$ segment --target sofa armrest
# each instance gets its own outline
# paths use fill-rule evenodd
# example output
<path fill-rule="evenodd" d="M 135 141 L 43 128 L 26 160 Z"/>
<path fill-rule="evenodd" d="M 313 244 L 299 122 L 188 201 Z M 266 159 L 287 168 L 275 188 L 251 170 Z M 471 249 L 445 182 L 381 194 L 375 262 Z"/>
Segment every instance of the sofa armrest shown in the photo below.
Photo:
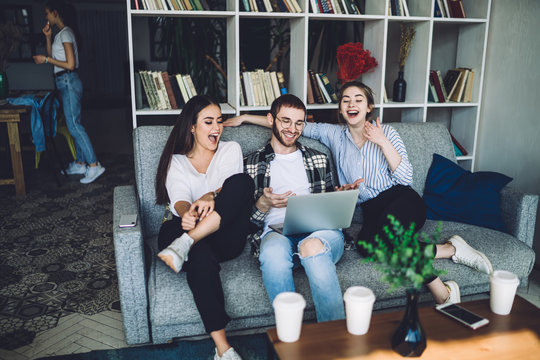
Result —
<path fill-rule="evenodd" d="M 144 255 L 144 244 L 142 232 L 140 215 L 138 209 L 135 186 L 119 186 L 114 188 L 113 234 L 119 291 L 125 336 L 128 344 L 150 343 L 150 333 L 148 317 L 148 307 Z M 136 226 L 120 228 L 119 224 L 120 216 L 136 213 L 138 217 Z"/>
<path fill-rule="evenodd" d="M 500 191 L 500 206 L 504 223 L 505 223 L 508 233 L 512 235 L 532 248 L 538 204 L 538 195 L 525 194 L 507 186 Z"/>

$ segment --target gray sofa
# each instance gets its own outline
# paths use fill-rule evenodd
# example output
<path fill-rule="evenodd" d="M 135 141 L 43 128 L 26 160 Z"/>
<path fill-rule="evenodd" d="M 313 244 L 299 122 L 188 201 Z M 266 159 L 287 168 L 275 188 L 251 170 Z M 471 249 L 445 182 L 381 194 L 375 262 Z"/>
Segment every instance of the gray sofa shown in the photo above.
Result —
<path fill-rule="evenodd" d="M 160 261 L 156 261 L 156 241 L 164 209 L 155 205 L 154 180 L 158 160 L 171 128 L 167 126 L 147 126 L 134 129 L 134 151 L 136 186 L 119 186 L 114 190 L 114 242 L 122 313 L 127 344 L 163 343 L 178 337 L 201 335 L 205 332 L 186 280 L 185 273 L 176 274 Z M 519 193 L 506 186 L 501 193 L 501 208 L 508 231 L 504 233 L 461 223 L 443 222 L 441 242 L 454 234 L 459 234 L 474 247 L 482 251 L 491 259 L 494 269 L 505 269 L 517 274 L 525 287 L 535 258 L 532 245 L 538 200 L 538 196 Z M 221 275 L 228 313 L 233 320 L 227 326 L 228 330 L 266 327 L 274 324 L 273 311 L 264 288 L 257 259 L 251 256 L 249 242 L 240 257 L 222 264 Z M 449 134 L 444 126 L 434 123 L 397 123 L 392 124 L 402 137 L 414 170 L 414 188 L 422 195 L 427 173 L 432 160 L 432 154 L 436 153 L 456 161 Z M 386 284 L 379 282 L 380 276 L 370 263 L 364 263 L 356 251 L 346 251 L 336 267 L 342 291 L 353 285 L 362 285 L 372 288 L 377 298 L 374 306 L 376 310 L 402 306 L 405 301 L 403 290 L 388 294 Z M 448 272 L 441 278 L 456 280 L 463 297 L 489 292 L 489 280 L 487 275 L 445 259 L 436 261 L 435 266 Z M 237 128 L 225 128 L 222 139 L 238 141 L 245 155 L 263 146 L 270 137 L 270 130 L 248 124 Z M 307 301 L 305 320 L 315 320 L 314 309 L 306 276 L 302 270 L 295 270 L 296 291 L 304 295 Z M 118 228 L 120 215 L 137 213 L 139 221 L 134 228 Z M 328 149 L 317 141 L 301 138 L 301 143 L 328 153 Z M 422 231 L 429 233 L 436 228 L 437 222 L 428 220 Z M 433 301 L 425 288 L 420 301 Z"/>

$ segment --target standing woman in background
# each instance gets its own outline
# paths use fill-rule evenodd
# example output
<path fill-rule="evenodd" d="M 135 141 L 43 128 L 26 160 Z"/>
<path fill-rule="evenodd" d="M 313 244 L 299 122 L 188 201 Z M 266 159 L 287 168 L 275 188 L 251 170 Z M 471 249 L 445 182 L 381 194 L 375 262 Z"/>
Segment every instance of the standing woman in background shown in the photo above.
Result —
<path fill-rule="evenodd" d="M 51 0 L 46 3 L 45 11 L 47 23 L 42 30 L 46 38 L 48 55 L 37 55 L 33 57 L 36 64 L 50 63 L 54 65 L 54 74 L 56 86 L 61 96 L 67 127 L 75 142 L 76 147 L 77 159 L 62 172 L 69 175 L 80 174 L 86 175 L 79 181 L 85 185 L 92 182 L 105 172 L 105 168 L 99 163 L 89 138 L 81 122 L 81 114 L 82 84 L 77 72 L 79 64 L 78 51 L 76 38 L 77 30 L 75 9 L 61 0 Z M 59 30 L 52 42 L 52 26 L 57 26 Z"/>

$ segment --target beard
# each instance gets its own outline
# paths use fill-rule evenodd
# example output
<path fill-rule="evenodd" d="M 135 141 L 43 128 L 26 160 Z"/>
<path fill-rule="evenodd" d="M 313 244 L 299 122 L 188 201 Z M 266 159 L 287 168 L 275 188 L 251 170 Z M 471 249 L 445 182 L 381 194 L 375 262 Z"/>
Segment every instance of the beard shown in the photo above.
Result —
<path fill-rule="evenodd" d="M 288 144 L 283 140 L 283 136 L 282 135 L 278 130 L 276 125 L 276 121 L 274 121 L 272 127 L 272 131 L 275 136 L 277 139 L 283 146 L 288 147 L 296 147 L 296 139 L 292 145 Z"/>

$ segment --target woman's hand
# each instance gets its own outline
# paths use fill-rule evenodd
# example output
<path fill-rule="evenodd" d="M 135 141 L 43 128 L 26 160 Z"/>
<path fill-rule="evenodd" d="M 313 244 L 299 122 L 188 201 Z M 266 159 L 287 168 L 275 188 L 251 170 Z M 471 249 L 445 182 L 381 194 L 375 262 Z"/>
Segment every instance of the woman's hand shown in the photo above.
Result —
<path fill-rule="evenodd" d="M 351 184 L 344 184 L 339 187 L 335 186 L 335 191 L 342 191 L 358 189 L 361 183 L 364 182 L 364 179 L 362 178 L 358 179 L 353 183 Z"/>
<path fill-rule="evenodd" d="M 42 29 L 43 34 L 47 37 L 51 37 L 52 33 L 52 30 L 49 22 L 47 22 L 45 26 Z"/>
<path fill-rule="evenodd" d="M 212 194 L 205 194 L 199 199 L 194 202 L 191 206 L 189 210 L 190 213 L 196 213 L 199 219 L 202 219 L 209 215 L 213 212 L 215 204 Z"/>
<path fill-rule="evenodd" d="M 197 222 L 199 218 L 196 212 L 192 212 L 189 210 L 182 215 L 182 229 L 185 231 L 189 231 L 195 228 Z"/>
<path fill-rule="evenodd" d="M 365 122 L 364 132 L 364 136 L 370 141 L 380 146 L 382 146 L 387 140 L 386 136 L 384 134 L 382 127 L 380 123 L 379 117 L 377 117 L 375 126 L 368 121 Z"/>
<path fill-rule="evenodd" d="M 37 64 L 41 64 L 45 63 L 46 56 L 44 55 L 34 55 L 33 58 L 35 63 Z"/>

